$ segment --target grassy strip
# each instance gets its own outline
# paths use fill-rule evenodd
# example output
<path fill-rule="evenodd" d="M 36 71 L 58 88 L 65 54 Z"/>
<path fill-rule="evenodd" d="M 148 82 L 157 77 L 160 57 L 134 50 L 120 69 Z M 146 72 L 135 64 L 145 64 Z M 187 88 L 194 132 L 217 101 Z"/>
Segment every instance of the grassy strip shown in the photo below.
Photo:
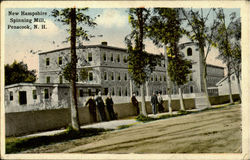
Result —
<path fill-rule="evenodd" d="M 207 108 L 203 110 L 199 111 L 187 111 L 181 110 L 177 112 L 179 113 L 175 114 L 171 114 L 173 115 L 168 114 L 160 116 L 155 118 L 142 115 L 137 116 L 136 119 L 136 120 L 144 123 L 157 120 L 170 118 L 175 117 L 181 116 L 193 113 L 199 113 L 204 111 L 213 110 L 220 109 L 230 106 L 237 104 L 239 104 L 239 102 L 233 102 L 235 103 L 231 103 L 219 105 L 212 108 Z"/>
<path fill-rule="evenodd" d="M 180 110 L 180 112 L 179 110 L 177 114 L 168 115 L 170 114 L 163 115 L 155 118 L 142 115 L 137 116 L 136 119 L 138 121 L 144 122 L 144 123 L 157 120 L 170 118 L 179 116 L 186 115 L 192 113 L 194 113 L 189 111 Z"/>
<path fill-rule="evenodd" d="M 86 129 L 82 129 L 79 131 L 78 132 L 73 130 L 69 127 L 66 131 L 58 134 L 47 136 L 28 137 L 26 138 L 16 138 L 14 137 L 6 138 L 6 153 L 15 153 L 27 150 L 33 148 L 45 145 L 53 144 L 54 143 L 66 141 L 70 140 L 77 139 L 84 137 L 88 137 L 96 135 L 98 135 L 103 132 L 107 131 L 111 131 L 109 130 L 93 128 Z"/>

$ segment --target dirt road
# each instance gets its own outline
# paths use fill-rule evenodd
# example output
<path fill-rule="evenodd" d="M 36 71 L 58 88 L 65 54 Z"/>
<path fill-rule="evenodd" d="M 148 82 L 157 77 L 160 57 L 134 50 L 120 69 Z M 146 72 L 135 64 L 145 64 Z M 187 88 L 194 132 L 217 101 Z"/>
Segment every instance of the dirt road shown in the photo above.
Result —
<path fill-rule="evenodd" d="M 77 153 L 241 153 L 241 108 L 239 104 L 221 109 L 205 111 L 200 113 L 162 120 L 155 121 L 131 127 L 126 129 L 108 132 L 98 136 L 80 139 L 62 143 L 45 146 L 30 150 L 25 152 L 39 153 L 37 152 L 54 152 L 58 153 L 62 152 Z"/>

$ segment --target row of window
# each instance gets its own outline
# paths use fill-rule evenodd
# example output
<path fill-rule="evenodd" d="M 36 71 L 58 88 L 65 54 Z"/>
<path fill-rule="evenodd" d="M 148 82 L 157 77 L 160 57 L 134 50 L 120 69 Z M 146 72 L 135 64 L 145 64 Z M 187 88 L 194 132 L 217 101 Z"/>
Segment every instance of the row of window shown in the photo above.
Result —
<path fill-rule="evenodd" d="M 58 57 L 57 63 L 59 64 L 57 65 L 62 65 L 63 62 L 63 58 L 62 57 Z M 46 66 L 49 66 L 50 64 L 50 58 L 46 58 Z"/>
<path fill-rule="evenodd" d="M 19 99 L 19 104 L 22 105 L 27 104 L 27 95 L 26 91 L 19 91 L 19 97 L 18 95 Z M 49 97 L 49 91 L 48 89 L 44 89 L 44 99 L 48 99 Z M 36 100 L 37 98 L 37 90 L 32 90 L 32 94 L 33 100 Z M 10 101 L 13 101 L 14 100 L 13 91 L 10 91 L 9 98 Z"/>

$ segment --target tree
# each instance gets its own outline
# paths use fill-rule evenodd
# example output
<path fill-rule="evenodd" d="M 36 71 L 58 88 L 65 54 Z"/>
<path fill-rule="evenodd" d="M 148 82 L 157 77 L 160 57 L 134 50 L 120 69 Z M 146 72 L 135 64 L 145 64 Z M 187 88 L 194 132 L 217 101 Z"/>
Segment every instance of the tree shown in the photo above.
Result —
<path fill-rule="evenodd" d="M 179 40 L 181 37 L 183 33 L 181 27 L 180 9 L 176 8 L 154 8 L 153 11 L 153 15 L 150 20 L 150 24 L 148 27 L 148 38 L 149 36 L 152 41 L 153 39 L 153 43 L 159 47 L 164 47 L 165 63 L 166 69 L 167 85 L 168 101 L 168 105 L 170 114 L 172 114 L 171 101 L 171 82 L 169 78 L 168 71 L 168 64 L 169 56 L 177 55 L 179 51 L 177 45 L 178 47 Z M 168 52 L 167 54 L 166 46 L 168 46 Z"/>
<path fill-rule="evenodd" d="M 240 98 L 242 98 L 242 93 L 240 83 L 241 65 L 241 23 L 240 18 L 237 18 L 235 21 L 235 13 L 233 13 L 231 19 L 231 21 L 228 27 L 229 29 L 233 31 L 233 35 L 231 39 L 232 41 L 232 64 L 234 71 L 234 72 L 236 76 L 238 89 L 239 91 Z"/>
<path fill-rule="evenodd" d="M 5 85 L 15 84 L 16 83 L 27 82 L 32 83 L 36 81 L 36 71 L 34 70 L 28 70 L 27 64 L 25 64 L 21 61 L 22 62 L 18 62 L 15 60 L 11 65 L 7 64 L 6 66 L 5 64 Z"/>
<path fill-rule="evenodd" d="M 145 88 L 145 84 L 149 77 L 150 77 L 150 73 L 153 72 L 154 68 L 159 61 L 159 56 L 150 55 L 145 52 L 145 49 L 143 41 L 146 37 L 147 20 L 148 21 L 149 20 L 150 12 L 148 9 L 142 8 L 130 8 L 128 13 L 129 17 L 129 24 L 130 22 L 132 28 L 132 32 L 124 38 L 127 45 L 129 54 L 128 59 L 129 64 L 128 66 L 128 70 L 131 77 L 137 86 L 140 86 L 141 94 L 141 99 L 142 99 L 141 103 L 142 115 L 147 116 L 145 104 L 145 94 L 144 92 Z"/>
<path fill-rule="evenodd" d="M 70 64 L 71 68 L 71 74 L 69 78 L 70 80 L 70 84 L 71 92 L 70 96 L 71 102 L 71 118 L 72 128 L 77 131 L 80 129 L 78 110 L 77 95 L 76 83 L 77 75 L 76 66 L 77 62 L 76 47 L 76 41 L 80 39 L 85 40 L 89 40 L 89 36 L 86 30 L 82 27 L 77 27 L 78 24 L 83 24 L 89 27 L 93 27 L 97 26 L 93 19 L 89 16 L 84 13 L 89 9 L 87 8 L 82 8 L 78 9 L 74 8 L 65 8 L 67 9 L 63 9 L 59 10 L 55 9 L 52 12 L 52 16 L 56 18 L 56 20 L 60 22 L 65 25 L 69 25 L 70 27 L 71 28 L 66 30 L 70 32 L 70 37 L 67 38 L 68 42 L 70 39 L 71 60 Z"/>
<path fill-rule="evenodd" d="M 201 56 L 202 66 L 202 77 L 203 89 L 202 87 L 200 91 L 205 92 L 208 108 L 212 106 L 211 105 L 208 94 L 207 87 L 207 72 L 206 68 L 207 68 L 206 60 L 212 46 L 215 46 L 215 44 L 212 40 L 214 33 L 214 31 L 218 25 L 218 23 L 217 19 L 214 19 L 212 24 L 209 28 L 206 24 L 208 20 L 208 18 L 212 10 L 215 11 L 215 9 L 210 9 L 207 14 L 204 17 L 203 10 L 201 7 L 200 11 L 195 11 L 191 9 L 188 12 L 184 9 L 182 9 L 183 16 L 187 22 L 187 24 L 190 28 L 189 32 L 186 29 L 186 34 L 190 39 L 191 41 L 196 42 L 197 42 L 199 48 L 199 52 Z M 207 45 L 207 50 L 205 54 L 205 48 Z"/>
<path fill-rule="evenodd" d="M 181 110 L 185 110 L 182 93 L 182 91 L 181 87 L 188 82 L 188 78 L 187 78 L 190 73 L 192 73 L 191 69 L 190 69 L 192 65 L 192 62 L 189 60 L 184 59 L 184 56 L 181 54 L 176 55 L 178 56 L 172 56 L 174 57 L 170 58 L 168 66 L 168 71 L 171 81 L 175 83 L 177 86 L 179 90 L 180 102 Z"/>
<path fill-rule="evenodd" d="M 217 15 L 217 17 L 220 23 L 216 30 L 216 34 L 215 34 L 214 38 L 217 43 L 217 46 L 219 50 L 219 54 L 218 58 L 222 60 L 224 64 L 225 63 L 226 63 L 227 69 L 227 75 L 229 90 L 230 103 L 233 103 L 232 91 L 231 86 L 231 76 L 233 68 L 235 67 L 235 70 L 239 59 L 238 58 L 240 52 L 238 47 L 237 42 L 232 42 L 236 40 L 231 40 L 234 38 L 235 30 L 231 28 L 229 28 L 229 24 L 227 27 L 226 24 L 225 15 L 223 9 L 219 9 Z M 231 14 L 231 23 L 235 18 L 234 14 Z M 233 50 L 233 43 L 236 43 L 236 47 L 235 45 Z M 235 65 L 233 65 L 233 56 L 235 59 L 234 58 Z"/>

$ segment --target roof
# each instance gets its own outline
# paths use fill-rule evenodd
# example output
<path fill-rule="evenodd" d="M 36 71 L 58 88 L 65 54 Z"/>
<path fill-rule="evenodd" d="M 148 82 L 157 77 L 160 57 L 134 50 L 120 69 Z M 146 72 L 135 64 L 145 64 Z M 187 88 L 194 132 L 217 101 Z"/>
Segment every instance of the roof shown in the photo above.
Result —
<path fill-rule="evenodd" d="M 126 52 L 128 50 L 124 48 L 109 46 L 105 45 L 101 45 L 101 44 L 99 45 L 88 45 L 75 48 L 78 49 L 95 48 L 101 48 L 110 49 L 124 51 Z M 68 50 L 70 49 L 70 47 L 66 47 L 66 48 L 57 49 L 45 52 L 43 52 L 39 53 L 39 55 L 51 53 L 59 51 Z"/>
<path fill-rule="evenodd" d="M 225 67 L 215 65 L 209 64 L 206 65 L 209 67 L 217 68 L 224 69 Z"/>
<path fill-rule="evenodd" d="M 56 83 L 15 83 L 17 84 L 13 84 L 6 86 L 5 85 L 5 89 L 13 88 L 22 86 L 37 87 L 68 87 L 69 85 L 69 83 L 62 83 L 64 84 Z M 76 83 L 76 86 L 92 87 L 101 87 L 101 85 L 97 84 L 88 84 L 80 83 Z"/>

